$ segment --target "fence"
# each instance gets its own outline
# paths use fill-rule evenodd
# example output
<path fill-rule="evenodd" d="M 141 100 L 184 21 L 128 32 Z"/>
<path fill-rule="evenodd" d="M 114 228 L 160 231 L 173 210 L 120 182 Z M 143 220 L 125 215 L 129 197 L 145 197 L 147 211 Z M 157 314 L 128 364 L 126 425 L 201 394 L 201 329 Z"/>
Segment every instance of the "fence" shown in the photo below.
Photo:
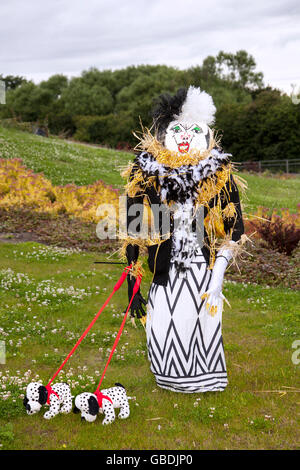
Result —
<path fill-rule="evenodd" d="M 268 170 L 274 172 L 283 172 L 288 174 L 291 173 L 300 173 L 300 159 L 286 159 L 282 160 L 270 160 L 252 161 L 240 162 L 238 167 L 242 170 L 258 172 L 262 172 Z"/>

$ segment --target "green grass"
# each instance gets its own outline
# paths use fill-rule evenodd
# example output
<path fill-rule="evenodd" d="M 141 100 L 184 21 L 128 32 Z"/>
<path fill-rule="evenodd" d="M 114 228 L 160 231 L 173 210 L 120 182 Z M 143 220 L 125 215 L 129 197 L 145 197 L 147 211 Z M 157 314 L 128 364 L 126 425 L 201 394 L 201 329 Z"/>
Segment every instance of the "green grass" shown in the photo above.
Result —
<path fill-rule="evenodd" d="M 291 178 L 285 179 L 257 174 L 242 173 L 241 176 L 247 181 L 248 185 L 247 196 L 244 200 L 245 212 L 253 213 L 259 205 L 273 209 L 289 208 L 292 212 L 296 212 L 297 205 L 300 201 L 299 197 L 300 187 L 300 178 L 299 176 Z"/>
<path fill-rule="evenodd" d="M 233 308 L 225 308 L 223 319 L 223 333 L 229 381 L 225 392 L 188 395 L 175 393 L 160 389 L 156 385 L 147 360 L 145 334 L 140 323 L 136 329 L 128 322 L 103 384 L 108 387 L 118 381 L 125 385 L 130 396 L 135 396 L 136 400 L 131 402 L 131 414 L 128 420 L 116 420 L 110 427 L 102 427 L 100 415 L 94 424 L 82 423 L 77 415 L 60 415 L 50 421 L 44 420 L 42 414 L 27 416 L 23 408 L 21 396 L 25 387 L 37 373 L 46 383 L 99 308 L 120 275 L 120 267 L 93 265 L 95 255 L 88 253 L 67 254 L 56 257 L 50 253 L 45 253 L 37 243 L 15 244 L 0 244 L 0 294 L 1 340 L 5 341 L 7 349 L 7 363 L 0 366 L 0 441 L 3 449 L 272 449 L 299 449 L 299 394 L 287 387 L 296 387 L 299 393 L 299 366 L 292 363 L 293 342 L 300 338 L 299 317 L 295 309 L 299 301 L 299 293 L 288 289 L 262 287 L 258 285 L 226 283 L 224 291 Z M 93 391 L 105 364 L 105 351 L 113 345 L 113 334 L 118 330 L 127 301 L 125 286 L 115 296 L 80 347 L 65 367 L 63 378 L 73 385 L 72 391 L 75 395 L 84 390 Z M 142 292 L 146 294 L 151 281 L 149 272 L 143 280 Z M 269 392 L 275 390 L 287 390 L 285 395 Z M 77 295 L 68 294 L 70 285 Z M 11 394 L 4 400 L 7 389 Z M 45 283 L 52 288 L 44 290 Z M 30 369 L 32 374 L 23 376 Z"/>
<path fill-rule="evenodd" d="M 0 127 L 0 158 L 21 158 L 26 166 L 37 173 L 42 172 L 55 185 L 64 185 L 68 183 L 74 183 L 78 185 L 83 185 L 90 184 L 100 179 L 115 186 L 121 186 L 120 166 L 126 166 L 127 162 L 132 159 L 132 155 L 127 153 L 115 150 L 105 149 L 69 142 L 53 137 L 49 138 L 45 138 L 20 131 Z"/>
<path fill-rule="evenodd" d="M 122 189 L 124 182 L 120 175 L 120 168 L 125 166 L 134 156 L 129 153 L 106 149 L 92 147 L 81 144 L 70 143 L 54 137 L 48 139 L 12 129 L 0 128 L 0 158 L 21 158 L 26 166 L 30 168 L 35 172 L 43 172 L 55 185 L 63 185 L 74 182 L 78 185 L 90 184 L 99 179 Z M 243 199 L 246 213 L 253 213 L 261 205 L 267 207 L 280 209 L 285 207 L 295 211 L 299 200 L 300 177 L 283 180 L 278 178 L 240 173 L 248 182 L 247 198 Z"/>
<path fill-rule="evenodd" d="M 100 415 L 94 424 L 82 423 L 77 415 L 59 416 L 49 422 L 43 419 L 42 414 L 29 417 L 25 414 L 21 398 L 27 385 L 37 374 L 46 383 L 94 316 L 120 275 L 120 266 L 94 265 L 93 261 L 99 258 L 99 254 L 54 252 L 35 243 L 17 244 L 0 244 L 0 340 L 5 341 L 7 353 L 6 364 L 0 366 L 0 449 L 292 449 L 299 448 L 299 366 L 292 363 L 293 343 L 300 338 L 299 315 L 295 308 L 299 303 L 299 292 L 286 289 L 247 284 L 225 283 L 224 293 L 231 303 L 232 309 L 225 308 L 223 320 L 223 333 L 230 386 L 224 392 L 193 395 L 176 394 L 158 388 L 150 371 L 146 353 L 145 333 L 140 323 L 136 329 L 128 323 L 107 373 L 103 386 L 111 386 L 117 381 L 125 385 L 130 396 L 135 396 L 137 401 L 131 401 L 131 417 L 124 421 L 118 420 L 110 427 L 102 427 Z M 79 185 L 88 184 L 100 179 L 117 187 L 123 187 L 119 169 L 132 158 L 131 154 L 66 142 L 56 138 L 47 139 L 18 131 L 0 128 L 0 158 L 21 158 L 26 166 L 37 172 L 43 172 L 54 184 L 61 185 L 73 182 Z M 126 287 L 117 293 L 88 336 L 66 366 L 62 378 L 70 383 L 74 395 L 84 390 L 93 391 L 105 364 L 107 352 L 111 347 L 127 303 Z M 275 208 L 287 207 L 294 211 L 298 202 L 299 177 L 286 180 L 258 175 L 242 174 L 250 186 L 244 212 L 254 212 L 259 205 Z M 151 280 L 149 272 L 143 280 L 143 291 L 146 296 Z M 284 390 L 285 394 L 271 392 L 276 390 Z"/>

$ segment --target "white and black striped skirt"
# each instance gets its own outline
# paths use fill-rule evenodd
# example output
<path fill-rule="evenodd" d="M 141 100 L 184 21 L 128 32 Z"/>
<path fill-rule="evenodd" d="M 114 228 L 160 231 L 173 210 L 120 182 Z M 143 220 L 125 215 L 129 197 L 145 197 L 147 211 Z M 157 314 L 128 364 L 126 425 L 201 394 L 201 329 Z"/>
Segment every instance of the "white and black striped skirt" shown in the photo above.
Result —
<path fill-rule="evenodd" d="M 206 310 L 201 295 L 208 289 L 211 275 L 211 271 L 207 270 L 207 263 L 201 253 L 194 258 L 185 278 L 181 278 L 176 271 L 174 264 L 171 264 L 167 286 L 162 286 L 152 283 L 149 292 L 146 329 L 147 335 L 148 357 L 158 386 L 177 392 L 190 393 L 213 391 L 223 391 L 227 384 L 227 376 L 222 336 L 222 312 L 218 312 L 213 318 Z"/>

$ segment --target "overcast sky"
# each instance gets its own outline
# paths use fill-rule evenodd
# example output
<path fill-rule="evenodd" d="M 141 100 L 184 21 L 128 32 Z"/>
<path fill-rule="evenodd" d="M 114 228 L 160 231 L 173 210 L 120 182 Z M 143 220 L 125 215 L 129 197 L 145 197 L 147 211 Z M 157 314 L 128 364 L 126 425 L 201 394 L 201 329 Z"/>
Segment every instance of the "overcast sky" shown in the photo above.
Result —
<path fill-rule="evenodd" d="M 185 68 L 199 64 L 209 55 L 215 55 L 221 50 L 231 53 L 243 48 L 255 57 L 258 71 L 263 71 L 265 83 L 283 89 L 290 94 L 292 82 L 300 89 L 300 0 L 294 0 L 153 0 L 20 0 L 1 1 L 0 16 L 0 72 L 4 75 L 21 75 L 38 82 L 56 73 L 74 76 L 93 66 L 99 69 L 112 69 L 141 64 L 163 64 Z"/>

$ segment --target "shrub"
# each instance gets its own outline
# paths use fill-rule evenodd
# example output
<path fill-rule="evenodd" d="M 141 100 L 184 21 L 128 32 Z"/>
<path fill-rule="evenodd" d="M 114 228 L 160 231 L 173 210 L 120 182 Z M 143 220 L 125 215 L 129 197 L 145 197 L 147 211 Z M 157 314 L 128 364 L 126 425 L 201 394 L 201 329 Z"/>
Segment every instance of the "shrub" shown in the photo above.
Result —
<path fill-rule="evenodd" d="M 23 166 L 21 159 L 9 159 L 11 160 L 0 159 L 0 208 L 8 209 L 14 207 L 21 207 L 29 209 L 33 211 L 54 214 L 67 214 L 88 222 L 98 222 L 99 218 L 96 214 L 98 205 L 107 203 L 112 204 L 118 209 L 118 199 L 119 191 L 99 180 L 87 186 L 77 186 L 74 184 L 68 184 L 64 186 L 55 186 L 41 174 L 37 174 Z"/>
<path fill-rule="evenodd" d="M 36 124 L 35 122 L 24 122 L 20 121 L 15 118 L 6 118 L 8 119 L 4 119 L 0 120 L 0 125 L 3 127 L 10 129 L 15 129 L 26 132 L 32 133 Z"/>
<path fill-rule="evenodd" d="M 268 209 L 264 208 L 259 209 L 255 219 L 251 221 L 253 226 L 259 235 L 261 239 L 265 241 L 270 248 L 290 256 L 297 246 L 300 240 L 300 205 L 298 205 L 298 211 L 295 215 L 290 213 L 289 209 L 282 209 L 280 214 L 273 210 L 272 215 L 268 214 Z"/>
<path fill-rule="evenodd" d="M 253 244 L 248 244 L 246 250 L 237 266 L 233 263 L 228 270 L 227 275 L 227 279 L 242 282 L 254 282 L 260 285 L 282 286 L 291 288 L 297 290 L 300 288 L 300 283 L 298 270 L 300 259 L 300 247 L 294 250 L 291 257 L 283 253 L 268 248 L 264 242 L 260 240 L 253 240 Z"/>
<path fill-rule="evenodd" d="M 106 116 L 78 116 L 74 119 L 76 128 L 76 132 L 74 135 L 74 139 L 81 141 L 95 143 L 111 147 L 116 147 L 126 149 L 136 145 L 136 140 L 132 134 L 132 130 L 138 128 L 139 126 L 127 112 L 121 112 L 118 114 L 110 114 Z"/>
<path fill-rule="evenodd" d="M 74 123 L 71 115 L 64 112 L 60 112 L 62 113 L 49 113 L 48 118 L 48 123 L 49 129 L 52 134 L 58 135 L 62 134 L 69 137 L 70 136 L 75 132 L 75 125 Z"/>

